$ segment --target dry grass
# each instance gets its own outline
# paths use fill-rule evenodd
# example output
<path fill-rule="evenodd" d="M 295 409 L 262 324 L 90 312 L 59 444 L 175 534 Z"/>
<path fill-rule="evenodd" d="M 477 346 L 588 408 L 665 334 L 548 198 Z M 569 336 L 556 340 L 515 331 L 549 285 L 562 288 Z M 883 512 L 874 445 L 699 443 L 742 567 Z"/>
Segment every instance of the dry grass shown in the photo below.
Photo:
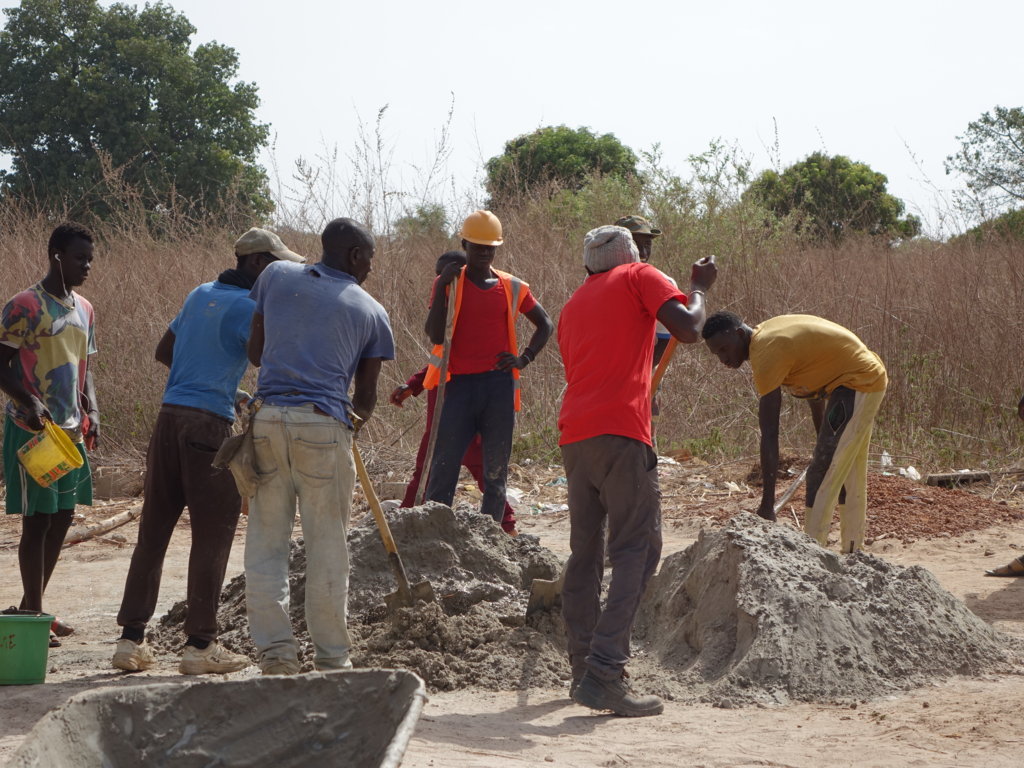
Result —
<path fill-rule="evenodd" d="M 898 463 L 938 470 L 971 466 L 1009 466 L 1021 460 L 1020 429 L 1015 413 L 1021 387 L 1019 340 L 1024 330 L 1024 249 L 999 242 L 977 245 L 912 244 L 894 250 L 876 242 L 851 240 L 836 250 L 808 250 L 766 235 L 760 225 L 735 217 L 699 223 L 663 216 L 666 235 L 657 240 L 653 262 L 685 285 L 690 262 L 715 250 L 720 267 L 720 280 L 708 298 L 711 309 L 730 308 L 753 323 L 781 313 L 815 313 L 850 327 L 884 358 L 890 374 L 890 389 L 877 426 L 873 451 L 889 450 Z M 94 360 L 108 453 L 132 454 L 144 449 L 167 374 L 153 359 L 153 348 L 189 290 L 233 264 L 232 243 L 239 233 L 215 226 L 199 227 L 156 240 L 141 227 L 98 228 L 97 261 L 84 293 L 97 308 L 99 354 Z M 373 272 L 366 287 L 390 312 L 398 349 L 397 361 L 385 366 L 379 388 L 380 403 L 369 436 L 383 458 L 411 454 L 420 436 L 423 402 L 409 401 L 401 411 L 386 404 L 387 394 L 424 363 L 427 345 L 422 329 L 434 259 L 452 244 L 443 237 L 424 236 L 400 242 L 381 237 Z M 659 434 L 662 449 L 685 446 L 704 458 L 757 455 L 756 399 L 748 372 L 723 369 L 702 346 L 680 348 L 664 384 Z M 584 277 L 581 261 L 582 234 L 593 225 L 612 220 L 622 212 L 623 200 L 594 200 L 585 219 L 562 211 L 560 221 L 547 201 L 530 201 L 501 212 L 507 236 L 496 265 L 525 279 L 553 318 Z M 524 375 L 524 409 L 518 424 L 516 454 L 545 462 L 558 460 L 556 420 L 564 380 L 554 340 Z M 45 246 L 53 221 L 0 206 L 0 293 L 6 298 L 40 278 L 45 273 Z M 811 430 L 803 405 L 790 401 L 785 408 L 784 447 L 809 453 Z M 285 243 L 315 260 L 319 254 L 317 236 L 284 231 Z M 519 332 L 523 345 L 531 327 L 525 321 Z M 316 333 L 316 318 L 311 318 L 305 333 Z"/>

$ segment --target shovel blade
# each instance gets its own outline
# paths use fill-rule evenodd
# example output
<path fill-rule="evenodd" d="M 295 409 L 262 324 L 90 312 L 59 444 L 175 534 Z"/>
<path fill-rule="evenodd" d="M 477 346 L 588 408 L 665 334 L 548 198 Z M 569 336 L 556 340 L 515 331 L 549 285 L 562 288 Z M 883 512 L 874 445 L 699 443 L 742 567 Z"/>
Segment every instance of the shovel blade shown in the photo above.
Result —
<path fill-rule="evenodd" d="M 428 603 L 436 601 L 435 593 L 429 581 L 424 580 L 415 584 L 410 585 L 408 594 L 400 589 L 384 595 L 384 599 L 388 612 L 393 615 L 401 608 L 412 608 L 420 602 Z"/>
<path fill-rule="evenodd" d="M 412 598 L 414 603 L 421 601 L 427 603 L 436 602 L 436 597 L 432 586 L 429 581 L 424 580 L 418 583 L 411 585 Z"/>
<path fill-rule="evenodd" d="M 560 594 L 561 589 L 561 579 L 555 580 L 548 580 L 534 579 L 531 584 L 531 592 L 526 609 L 526 617 L 531 616 L 542 611 L 549 610 L 553 607 Z"/>

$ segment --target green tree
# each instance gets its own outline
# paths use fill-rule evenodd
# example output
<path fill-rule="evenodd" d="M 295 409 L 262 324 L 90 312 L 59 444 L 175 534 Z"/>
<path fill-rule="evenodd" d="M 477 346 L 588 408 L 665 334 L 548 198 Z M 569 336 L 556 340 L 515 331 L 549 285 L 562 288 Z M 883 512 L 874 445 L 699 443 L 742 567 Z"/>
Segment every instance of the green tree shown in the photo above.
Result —
<path fill-rule="evenodd" d="M 255 163 L 257 151 L 267 143 L 268 127 L 254 120 L 259 101 L 255 84 L 235 81 L 239 60 L 234 49 L 214 42 L 202 44 L 190 52 L 190 38 L 196 31 L 186 17 L 161 2 L 139 9 L 118 3 L 105 9 L 95 0 L 24 0 L 19 7 L 6 9 L 7 24 L 0 34 L 0 150 L 13 156 L 12 169 L 0 179 L 3 194 L 29 199 L 50 207 L 68 206 L 70 214 L 104 213 L 104 184 L 113 174 L 118 184 L 137 190 L 147 211 L 184 204 L 210 213 L 238 207 L 257 215 L 272 210 L 265 171 Z"/>
<path fill-rule="evenodd" d="M 447 214 L 443 204 L 427 202 L 416 206 L 414 210 L 396 219 L 394 229 L 396 236 L 400 239 L 412 239 L 418 237 L 438 237 L 445 238 L 449 237 L 449 227 Z"/>
<path fill-rule="evenodd" d="M 765 171 L 753 181 L 744 194 L 745 199 L 756 201 L 780 218 L 792 217 L 800 229 L 820 241 L 838 243 L 847 233 L 855 231 L 875 235 L 909 238 L 921 233 L 921 221 L 911 214 L 903 218 L 904 202 L 886 192 L 887 178 L 864 164 L 853 161 L 842 155 L 830 156 L 820 153 L 815 153 L 779 173 L 773 170 Z"/>
<path fill-rule="evenodd" d="M 560 188 L 576 191 L 582 188 L 595 172 L 604 175 L 625 177 L 637 175 L 637 156 L 611 133 L 599 135 L 584 127 L 573 129 L 563 125 L 544 127 L 506 142 L 503 153 L 488 160 L 485 166 L 486 174 L 485 186 L 493 204 L 525 193 L 537 185 L 556 183 Z"/>
<path fill-rule="evenodd" d="M 1008 211 L 969 229 L 961 235 L 950 240 L 955 243 L 970 242 L 979 244 L 988 239 L 1000 240 L 1014 242 L 1024 242 L 1024 209 L 1017 209 Z"/>
<path fill-rule="evenodd" d="M 957 138 L 962 145 L 957 153 L 946 158 L 946 173 L 958 172 L 966 177 L 968 186 L 973 192 L 991 197 L 996 204 L 1005 204 L 1024 199 L 1024 109 L 995 106 L 992 113 L 986 112 L 976 121 L 970 123 L 964 135 Z"/>

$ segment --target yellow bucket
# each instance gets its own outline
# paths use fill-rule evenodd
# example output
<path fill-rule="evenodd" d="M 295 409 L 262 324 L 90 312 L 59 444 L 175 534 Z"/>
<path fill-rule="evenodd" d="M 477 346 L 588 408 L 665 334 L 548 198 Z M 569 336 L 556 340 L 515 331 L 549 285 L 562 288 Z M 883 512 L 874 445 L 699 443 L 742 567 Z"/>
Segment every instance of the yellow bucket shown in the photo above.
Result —
<path fill-rule="evenodd" d="M 45 421 L 43 430 L 18 449 L 18 458 L 29 475 L 42 487 L 47 487 L 69 472 L 82 466 L 84 462 L 81 455 L 72 441 L 64 432 L 50 421 Z"/>

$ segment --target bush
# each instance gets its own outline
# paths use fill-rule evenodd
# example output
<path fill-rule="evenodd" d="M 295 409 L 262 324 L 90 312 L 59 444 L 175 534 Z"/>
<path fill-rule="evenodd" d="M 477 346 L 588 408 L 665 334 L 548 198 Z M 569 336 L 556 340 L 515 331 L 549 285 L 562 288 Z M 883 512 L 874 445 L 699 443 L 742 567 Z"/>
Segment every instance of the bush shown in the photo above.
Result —
<path fill-rule="evenodd" d="M 721 206 L 712 214 L 700 208 L 701 185 L 689 182 L 693 204 L 688 210 L 662 206 L 656 222 L 666 233 L 656 241 L 653 262 L 687 286 L 690 263 L 714 249 L 721 277 L 708 297 L 710 309 L 729 308 L 753 323 L 787 312 L 815 313 L 853 329 L 886 362 L 891 384 L 874 433 L 875 452 L 885 449 L 899 462 L 955 468 L 984 465 L 1006 466 L 1022 457 L 1016 409 L 1021 379 L 1019 358 L 1007 352 L 1006 340 L 1024 336 L 1024 253 L 1018 241 L 964 239 L 953 244 L 921 243 L 894 249 L 872 237 L 847 237 L 839 247 L 801 247 L 791 232 L 763 228 L 757 210 L 740 201 Z M 232 246 L 240 232 L 196 221 L 170 238 L 156 239 L 145 226 L 126 223 L 116 228 L 99 228 L 94 270 L 84 291 L 97 310 L 96 378 L 106 438 L 102 454 L 143 452 L 160 402 L 167 371 L 153 360 L 153 349 L 189 290 L 233 263 Z M 651 188 L 609 177 L 592 177 L 584 191 L 570 197 L 544 192 L 508 201 L 501 212 L 507 244 L 498 250 L 496 266 L 524 278 L 556 322 L 563 304 L 584 279 L 581 236 L 593 226 L 609 222 L 648 199 Z M 410 466 L 421 433 L 425 398 L 407 401 L 401 410 L 386 404 L 387 394 L 425 363 L 429 346 L 422 330 L 435 259 L 450 244 L 444 233 L 414 231 L 379 237 L 373 272 L 366 287 L 390 312 L 397 345 L 397 361 L 383 366 L 378 408 L 368 427 L 367 461 L 386 455 Z M 680 347 L 663 383 L 658 434 L 662 446 L 686 446 L 704 460 L 757 460 L 757 400 L 748 370 L 728 371 L 701 345 Z M 517 426 L 516 457 L 557 462 L 557 417 L 565 378 L 554 338 L 523 375 L 523 407 Z M 55 221 L 7 203 L 0 203 L 0 246 L 5 258 L 0 284 L 3 300 L 39 279 L 45 271 L 45 243 Z M 806 405 L 786 399 L 781 449 L 808 455 L 812 444 Z M 319 256 L 319 233 L 281 229 L 286 244 L 314 260 Z M 519 332 L 522 345 L 531 326 L 524 320 Z"/>

